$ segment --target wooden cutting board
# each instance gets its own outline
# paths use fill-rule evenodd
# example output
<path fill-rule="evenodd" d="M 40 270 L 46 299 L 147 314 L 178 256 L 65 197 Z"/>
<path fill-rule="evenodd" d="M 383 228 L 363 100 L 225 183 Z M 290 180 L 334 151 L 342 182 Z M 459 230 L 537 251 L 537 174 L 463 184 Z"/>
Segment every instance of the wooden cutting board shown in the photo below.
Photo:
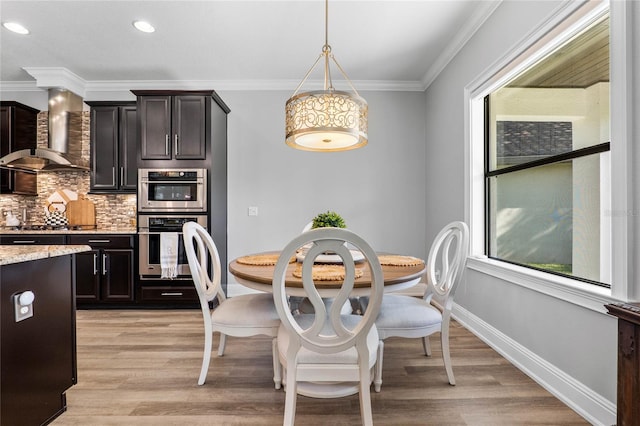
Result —
<path fill-rule="evenodd" d="M 93 202 L 80 195 L 77 200 L 69 201 L 66 206 L 66 214 L 68 222 L 70 226 L 96 226 L 95 209 Z"/>

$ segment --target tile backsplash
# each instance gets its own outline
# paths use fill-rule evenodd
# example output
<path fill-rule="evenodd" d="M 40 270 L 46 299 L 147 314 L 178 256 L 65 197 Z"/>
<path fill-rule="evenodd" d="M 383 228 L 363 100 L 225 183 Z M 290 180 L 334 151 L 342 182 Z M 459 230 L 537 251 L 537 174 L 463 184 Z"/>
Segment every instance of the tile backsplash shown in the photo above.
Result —
<path fill-rule="evenodd" d="M 136 212 L 136 194 L 88 194 L 90 185 L 90 171 L 65 171 L 63 172 L 42 172 L 37 175 L 38 189 L 38 196 L 0 194 L 0 209 L 4 212 L 11 211 L 22 220 L 23 212 L 26 208 L 27 219 L 26 224 L 42 224 L 44 221 L 47 203 L 47 199 L 58 190 L 67 189 L 74 191 L 92 201 L 96 207 L 96 221 L 99 229 L 119 229 L 132 227 Z M 90 153 L 90 111 L 83 111 L 82 124 L 82 154 L 88 161 Z M 43 111 L 38 114 L 38 147 L 46 147 L 48 139 L 48 111 Z M 0 217 L 1 225 L 4 225 L 4 217 Z"/>

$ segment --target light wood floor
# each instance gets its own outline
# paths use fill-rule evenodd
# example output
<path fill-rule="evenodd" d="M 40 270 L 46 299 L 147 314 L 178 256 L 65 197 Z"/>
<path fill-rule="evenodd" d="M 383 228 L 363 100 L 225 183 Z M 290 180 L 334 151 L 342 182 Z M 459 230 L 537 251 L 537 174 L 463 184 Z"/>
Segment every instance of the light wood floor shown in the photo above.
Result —
<path fill-rule="evenodd" d="M 82 310 L 77 313 L 78 384 L 67 391 L 67 410 L 52 425 L 181 425 L 282 425 L 285 392 L 273 388 L 271 361 L 271 344 L 268 338 L 228 338 L 225 356 L 220 358 L 214 353 L 206 385 L 197 385 L 202 356 L 203 334 L 202 316 L 199 310 Z M 382 392 L 372 392 L 373 417 L 376 425 L 580 425 L 588 423 L 458 324 L 453 322 L 451 344 L 452 358 L 457 385 L 451 387 L 447 381 L 437 337 L 432 340 L 433 357 L 424 357 L 420 341 L 390 338 L 386 341 Z M 314 399 L 299 396 L 296 420 L 299 425 L 360 425 L 358 396 L 335 399 Z"/>

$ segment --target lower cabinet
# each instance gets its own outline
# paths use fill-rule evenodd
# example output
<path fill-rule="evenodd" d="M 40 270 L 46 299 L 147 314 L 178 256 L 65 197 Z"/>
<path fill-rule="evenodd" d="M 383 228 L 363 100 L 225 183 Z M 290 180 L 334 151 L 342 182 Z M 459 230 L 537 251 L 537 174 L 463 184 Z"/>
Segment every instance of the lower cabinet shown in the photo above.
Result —
<path fill-rule="evenodd" d="M 134 302 L 134 236 L 112 235 L 93 235 L 89 236 L 72 235 L 68 236 L 68 244 L 82 244 L 91 246 L 93 251 L 76 254 L 76 302 L 79 306 Z"/>
<path fill-rule="evenodd" d="M 154 285 L 148 282 L 141 285 L 140 288 L 139 299 L 141 303 L 151 304 L 168 305 L 196 305 L 199 301 L 197 293 L 195 288 L 193 282 L 189 281 L 190 285 L 176 285 L 170 286 L 163 283 L 161 284 Z"/>
<path fill-rule="evenodd" d="M 32 234 L 9 234 L 5 235 L 0 235 L 0 244 L 7 245 L 62 245 L 66 243 L 65 236 L 63 235 L 54 235 Z"/>
<path fill-rule="evenodd" d="M 0 417 L 2 425 L 38 425 L 49 424 L 56 417 L 64 412 L 67 406 L 65 392 L 77 382 L 75 307 L 73 302 L 72 255 L 65 255 L 0 266 L 1 283 L 0 290 Z M 34 292 L 32 316 L 17 322 L 15 316 L 16 309 L 15 296 L 27 291 Z"/>

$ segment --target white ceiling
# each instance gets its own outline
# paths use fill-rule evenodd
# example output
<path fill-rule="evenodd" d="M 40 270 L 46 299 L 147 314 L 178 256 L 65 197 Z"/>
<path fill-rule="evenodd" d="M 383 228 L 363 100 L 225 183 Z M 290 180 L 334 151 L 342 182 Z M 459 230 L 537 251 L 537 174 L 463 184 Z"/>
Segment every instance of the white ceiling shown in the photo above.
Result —
<path fill-rule="evenodd" d="M 132 86 L 132 82 L 153 82 L 159 89 L 165 83 L 172 82 L 172 87 L 200 85 L 221 89 L 294 89 L 319 55 L 324 42 L 324 0 L 300 0 L 116 1 L 0 0 L 1 22 L 18 21 L 30 30 L 30 35 L 19 35 L 2 28 L 0 32 L 0 90 L 9 90 L 35 84 L 34 78 L 22 68 L 63 67 L 75 74 L 89 87 Z M 336 58 L 358 89 L 423 90 L 494 9 L 500 1 L 456 0 L 369 1 L 363 0 L 330 0 L 329 5 L 329 43 Z M 157 32 L 150 34 L 140 33 L 131 24 L 136 19 L 145 19 L 155 26 Z M 322 78 L 322 67 L 317 67 L 310 79 L 316 81 Z M 337 70 L 333 70 L 334 80 L 341 80 Z"/>

